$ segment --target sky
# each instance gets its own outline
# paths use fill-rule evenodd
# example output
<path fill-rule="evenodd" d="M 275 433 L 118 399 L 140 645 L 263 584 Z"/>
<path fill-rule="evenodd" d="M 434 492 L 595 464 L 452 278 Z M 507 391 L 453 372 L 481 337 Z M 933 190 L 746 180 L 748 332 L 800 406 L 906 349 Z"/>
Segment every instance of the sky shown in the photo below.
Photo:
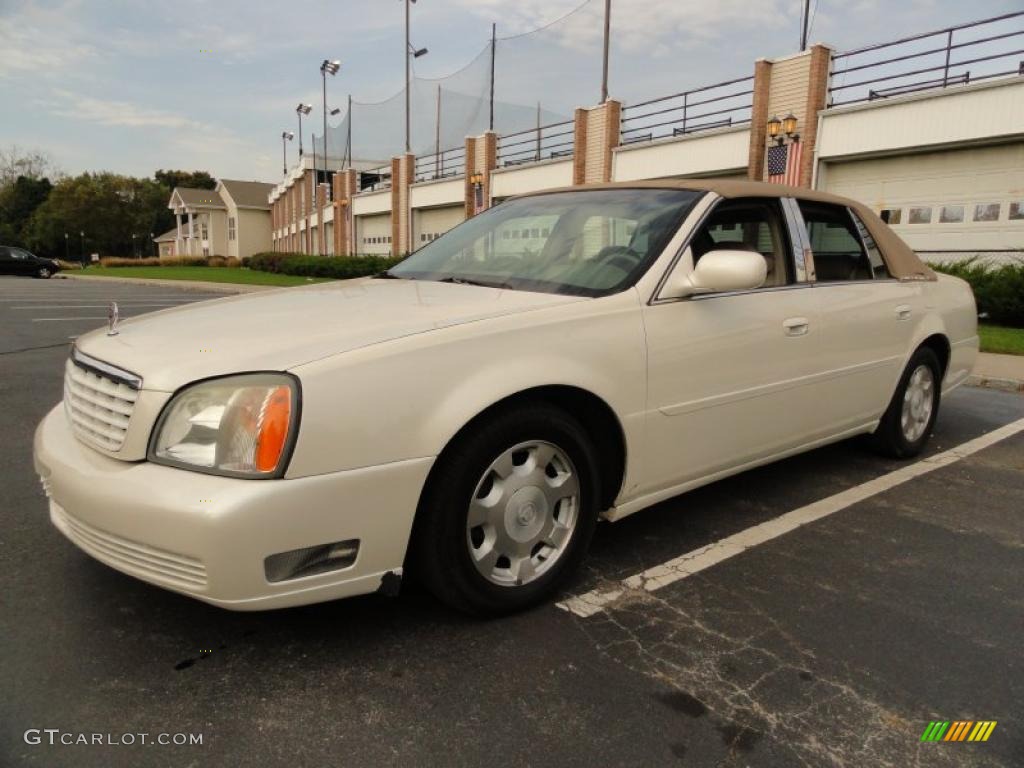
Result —
<path fill-rule="evenodd" d="M 320 63 L 325 57 L 342 61 L 341 73 L 328 81 L 328 108 L 344 107 L 349 93 L 358 102 L 384 101 L 401 90 L 404 76 L 403 0 L 287 0 L 177 0 L 171 3 L 140 0 L 0 0 L 0 115 L 0 146 L 46 151 L 66 173 L 103 170 L 148 177 L 158 168 L 201 169 L 223 178 L 278 181 L 282 170 L 282 130 L 297 131 L 295 106 L 300 100 L 315 105 L 304 129 L 308 147 L 310 124 L 322 125 Z M 416 62 L 416 73 L 423 78 L 443 77 L 476 60 L 463 79 L 479 90 L 486 58 L 477 58 L 488 42 L 492 23 L 497 23 L 496 98 L 531 105 L 540 100 L 548 110 L 569 115 L 573 106 L 593 106 L 599 99 L 603 1 L 593 0 L 561 22 L 582 0 L 421 0 L 412 7 L 413 43 L 430 51 Z M 751 74 L 755 58 L 792 54 L 798 46 L 799 0 L 612 0 L 611 96 L 631 102 Z M 902 0 L 813 0 L 811 41 L 829 43 L 839 51 L 1021 9 L 1018 0 Z M 510 37 L 554 23 L 538 35 Z M 294 162 L 297 146 L 288 145 L 289 163 Z"/>

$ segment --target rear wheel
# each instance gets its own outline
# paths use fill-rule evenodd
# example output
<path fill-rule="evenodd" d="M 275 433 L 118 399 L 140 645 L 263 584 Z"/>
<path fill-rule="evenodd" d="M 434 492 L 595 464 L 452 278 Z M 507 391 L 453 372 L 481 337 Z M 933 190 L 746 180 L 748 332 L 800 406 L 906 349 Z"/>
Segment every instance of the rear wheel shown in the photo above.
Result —
<path fill-rule="evenodd" d="M 920 453 L 929 439 L 940 406 L 941 366 L 934 351 L 926 347 L 921 347 L 913 355 L 904 372 L 891 402 L 872 438 L 874 446 L 882 454 L 896 458 L 910 458 Z"/>
<path fill-rule="evenodd" d="M 437 597 L 452 607 L 479 615 L 500 615 L 520 610 L 543 600 L 581 562 L 593 534 L 598 512 L 597 460 L 585 429 L 567 413 L 543 403 L 501 412 L 463 437 L 442 455 L 421 502 L 411 544 L 411 568 Z"/>

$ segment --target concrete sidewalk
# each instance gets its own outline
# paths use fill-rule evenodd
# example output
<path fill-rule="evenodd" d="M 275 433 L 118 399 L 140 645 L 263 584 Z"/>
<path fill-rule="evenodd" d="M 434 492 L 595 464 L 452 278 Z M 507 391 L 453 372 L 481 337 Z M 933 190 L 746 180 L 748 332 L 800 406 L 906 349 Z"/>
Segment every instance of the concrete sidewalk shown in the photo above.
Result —
<path fill-rule="evenodd" d="M 1016 392 L 1024 392 L 1024 356 L 987 353 L 979 353 L 978 358 L 967 384 L 975 386 L 980 386 Z"/>

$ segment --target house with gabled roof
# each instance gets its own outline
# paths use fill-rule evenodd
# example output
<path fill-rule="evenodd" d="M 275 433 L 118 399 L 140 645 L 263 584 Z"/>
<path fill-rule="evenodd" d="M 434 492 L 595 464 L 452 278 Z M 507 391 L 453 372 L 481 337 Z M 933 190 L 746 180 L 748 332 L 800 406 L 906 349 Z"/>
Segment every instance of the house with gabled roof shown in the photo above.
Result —
<path fill-rule="evenodd" d="M 271 249 L 271 225 L 269 195 L 276 185 L 261 182 L 219 179 L 214 190 L 178 187 L 173 190 L 168 206 L 175 213 L 176 225 L 172 249 L 161 242 L 160 256 L 219 256 L 243 258 Z"/>

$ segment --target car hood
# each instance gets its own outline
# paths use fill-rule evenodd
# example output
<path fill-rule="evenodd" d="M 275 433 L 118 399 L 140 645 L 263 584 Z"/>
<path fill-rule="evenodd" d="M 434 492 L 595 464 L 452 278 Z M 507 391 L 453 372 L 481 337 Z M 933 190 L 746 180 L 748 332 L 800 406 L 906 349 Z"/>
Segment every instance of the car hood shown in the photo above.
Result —
<path fill-rule="evenodd" d="M 178 307 L 122 321 L 113 337 L 103 327 L 76 340 L 79 351 L 142 376 L 144 389 L 170 391 L 198 379 L 244 371 L 286 370 L 318 359 L 398 338 L 481 320 L 585 299 L 579 297 L 496 289 L 460 284 L 369 278 L 240 295 Z"/>

